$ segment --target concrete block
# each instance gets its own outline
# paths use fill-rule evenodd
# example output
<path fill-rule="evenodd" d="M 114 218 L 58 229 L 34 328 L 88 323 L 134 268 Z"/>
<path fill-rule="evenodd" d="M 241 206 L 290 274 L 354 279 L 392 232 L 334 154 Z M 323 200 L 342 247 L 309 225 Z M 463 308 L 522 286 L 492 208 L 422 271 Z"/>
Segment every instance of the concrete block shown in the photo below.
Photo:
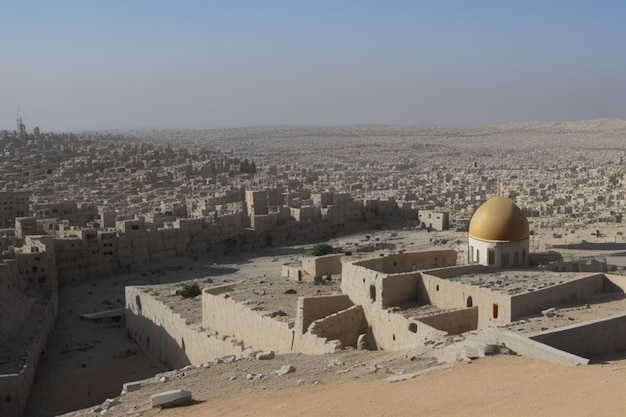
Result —
<path fill-rule="evenodd" d="M 191 402 L 191 393 L 192 392 L 180 389 L 175 390 L 167 391 L 155 394 L 150 397 L 151 401 L 152 407 L 161 407 L 163 408 L 181 405 Z"/>

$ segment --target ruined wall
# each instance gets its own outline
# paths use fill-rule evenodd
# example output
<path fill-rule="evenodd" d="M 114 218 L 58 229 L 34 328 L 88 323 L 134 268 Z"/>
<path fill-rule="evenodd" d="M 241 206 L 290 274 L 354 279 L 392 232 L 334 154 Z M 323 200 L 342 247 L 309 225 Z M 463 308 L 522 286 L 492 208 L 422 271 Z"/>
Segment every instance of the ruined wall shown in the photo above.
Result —
<path fill-rule="evenodd" d="M 379 258 L 370 259 L 363 261 L 357 262 L 357 264 L 376 271 L 390 274 L 414 271 L 419 271 L 432 268 L 446 267 L 456 265 L 457 257 L 456 251 L 452 250 L 442 250 L 438 251 L 430 251 L 394 254 Z"/>
<path fill-rule="evenodd" d="M 423 343 L 424 337 L 435 334 L 441 335 L 446 333 L 437 330 L 423 323 L 417 323 L 387 309 L 383 308 L 384 291 L 384 282 L 388 279 L 386 274 L 364 267 L 362 262 L 355 263 L 344 263 L 342 269 L 342 279 L 341 288 L 343 293 L 348 295 L 355 304 L 362 306 L 368 326 L 367 334 L 371 336 L 368 341 L 370 349 L 399 350 Z M 409 281 L 414 279 L 415 275 L 411 274 Z"/>
<path fill-rule="evenodd" d="M 168 307 L 153 297 L 141 287 L 126 287 L 126 323 L 129 334 L 139 345 L 146 354 L 166 364 L 171 368 L 180 368 L 189 364 L 198 364 L 221 356 L 242 353 L 242 343 L 232 338 L 217 336 L 201 329 L 199 323 L 188 325 L 185 319 Z"/>
<path fill-rule="evenodd" d="M 477 329 L 478 321 L 478 307 L 473 307 L 469 308 L 447 312 L 426 317 L 419 318 L 418 321 L 432 327 L 446 332 L 451 335 L 455 335 Z"/>
<path fill-rule="evenodd" d="M 33 326 L 32 331 L 20 338 L 29 340 L 30 344 L 24 347 L 25 354 L 22 358 L 23 362 L 17 372 L 6 373 L 0 374 L 0 415 L 4 417 L 15 417 L 20 415 L 25 408 L 34 382 L 38 362 L 41 354 L 45 349 L 48 337 L 53 330 L 58 312 L 58 299 L 55 292 L 37 317 L 30 317 L 27 324 Z M 24 330 L 30 330 L 29 326 L 25 326 Z M 14 342 L 22 342 L 17 340 Z"/>
<path fill-rule="evenodd" d="M 338 340 L 343 347 L 356 347 L 357 340 L 359 335 L 367 333 L 367 324 L 363 310 L 361 306 L 353 306 L 324 318 L 313 322 L 309 328 L 310 333 L 316 336 L 330 340 Z"/>
<path fill-rule="evenodd" d="M 270 318 L 268 311 L 262 312 L 254 311 L 224 295 L 215 295 L 203 290 L 202 299 L 202 328 L 207 329 L 212 329 L 220 334 L 234 337 L 242 341 L 243 346 L 261 350 L 273 350 L 279 353 L 288 353 L 294 350 L 296 328 L 291 324 Z"/>
<path fill-rule="evenodd" d="M 313 277 L 321 277 L 327 275 L 337 275 L 341 274 L 341 266 L 342 268 L 341 259 L 344 254 L 332 254 L 323 256 L 303 258 L 302 263 L 302 270 Z"/>
<path fill-rule="evenodd" d="M 587 358 L 591 358 L 595 356 L 612 354 L 626 351 L 626 314 L 622 313 L 611 317 L 573 325 L 543 332 L 539 334 L 531 335 L 530 339 L 537 341 L 561 350 L 580 356 Z"/>
<path fill-rule="evenodd" d="M 482 288 L 440 278 L 430 274 L 430 272 L 422 272 L 422 280 L 425 291 L 431 304 L 443 309 L 454 309 L 478 306 L 478 327 L 484 327 L 490 325 L 503 325 L 511 322 L 512 313 L 511 310 L 511 296 L 490 290 L 489 288 Z"/>
<path fill-rule="evenodd" d="M 606 279 L 603 274 L 596 274 L 576 280 L 558 284 L 529 293 L 511 296 L 512 321 L 528 315 L 536 313 L 546 308 L 573 303 L 584 303 L 587 298 L 596 294 L 602 293 Z"/>
<path fill-rule="evenodd" d="M 382 279 L 382 289 L 381 294 L 383 307 L 388 307 L 397 306 L 412 301 L 418 301 L 418 296 L 420 275 L 419 271 L 406 274 L 390 275 Z"/>
<path fill-rule="evenodd" d="M 382 308 L 382 279 L 387 275 L 368 267 L 372 262 L 367 261 L 363 262 L 349 263 L 344 263 L 342 267 L 342 272 L 341 289 L 342 293 L 348 295 L 355 304 L 369 304 L 373 303 Z"/>
<path fill-rule="evenodd" d="M 299 297 L 297 303 L 297 311 L 296 328 L 301 332 L 299 333 L 304 335 L 312 322 L 353 306 L 353 304 L 348 295 L 333 295 L 329 296 L 309 297 Z"/>

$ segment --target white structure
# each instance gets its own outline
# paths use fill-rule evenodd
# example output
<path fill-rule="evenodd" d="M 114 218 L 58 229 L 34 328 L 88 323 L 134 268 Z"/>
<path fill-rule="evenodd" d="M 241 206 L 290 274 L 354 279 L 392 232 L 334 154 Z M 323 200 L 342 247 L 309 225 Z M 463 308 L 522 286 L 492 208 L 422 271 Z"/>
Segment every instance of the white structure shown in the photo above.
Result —
<path fill-rule="evenodd" d="M 472 216 L 469 227 L 468 250 L 469 263 L 473 263 L 500 268 L 528 266 L 529 236 L 529 227 L 527 219 L 520 208 L 507 198 L 497 196 L 491 198 L 479 207 Z"/>

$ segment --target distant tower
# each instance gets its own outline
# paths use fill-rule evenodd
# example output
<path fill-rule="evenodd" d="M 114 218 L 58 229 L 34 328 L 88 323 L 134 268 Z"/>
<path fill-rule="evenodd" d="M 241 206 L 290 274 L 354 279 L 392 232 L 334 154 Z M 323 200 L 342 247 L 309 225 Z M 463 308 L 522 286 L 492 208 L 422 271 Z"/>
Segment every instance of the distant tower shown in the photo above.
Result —
<path fill-rule="evenodd" d="M 25 124 L 23 122 L 20 114 L 20 110 L 18 108 L 17 119 L 17 129 L 16 131 L 19 139 L 24 140 L 22 139 L 26 139 L 27 136 Z"/>

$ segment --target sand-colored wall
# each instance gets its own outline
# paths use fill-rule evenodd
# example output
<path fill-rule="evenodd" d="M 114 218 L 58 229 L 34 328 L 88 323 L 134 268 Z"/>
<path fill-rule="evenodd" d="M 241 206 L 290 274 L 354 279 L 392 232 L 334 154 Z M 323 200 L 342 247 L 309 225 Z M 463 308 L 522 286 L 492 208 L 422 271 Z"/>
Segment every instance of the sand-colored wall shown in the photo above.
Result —
<path fill-rule="evenodd" d="M 512 321 L 525 316 L 539 312 L 543 309 L 571 303 L 584 303 L 587 298 L 596 294 L 602 293 L 604 288 L 606 279 L 603 274 L 597 274 L 541 289 L 530 293 L 515 295 L 511 297 Z"/>
<path fill-rule="evenodd" d="M 435 268 L 446 267 L 455 265 L 457 260 L 457 253 L 453 250 L 441 250 L 439 251 L 429 251 L 394 254 L 380 258 L 375 258 L 357 262 L 358 265 L 380 272 L 391 274 Z"/>
<path fill-rule="evenodd" d="M 329 296 L 309 297 L 299 297 L 297 304 L 297 316 L 295 328 L 299 330 L 301 334 L 305 334 L 311 323 L 317 320 L 322 319 L 332 314 L 353 306 L 353 303 L 347 295 L 333 295 Z"/>
<path fill-rule="evenodd" d="M 141 348 L 147 354 L 172 368 L 179 368 L 189 364 L 197 364 L 222 356 L 241 353 L 243 346 L 242 342 L 228 337 L 218 337 L 209 332 L 202 330 L 199 324 L 187 325 L 186 320 L 162 303 L 154 298 L 141 287 L 126 287 L 126 323 L 129 334 L 136 340 Z"/>
<path fill-rule="evenodd" d="M 432 327 L 446 332 L 451 335 L 455 335 L 476 329 L 478 324 L 478 306 L 469 308 L 442 313 L 418 319 L 419 322 L 426 324 Z"/>
<path fill-rule="evenodd" d="M 302 263 L 302 270 L 313 277 L 321 277 L 327 275 L 336 275 L 341 274 L 341 259 L 344 254 L 332 254 L 323 256 L 303 258 Z"/>
<path fill-rule="evenodd" d="M 482 288 L 440 278 L 425 272 L 422 275 L 422 279 L 425 290 L 427 292 L 430 303 L 440 308 L 445 309 L 473 307 L 478 307 L 478 327 L 484 327 L 490 325 L 503 325 L 511 322 L 511 296 L 490 290 L 489 288 Z M 494 309 L 497 309 L 497 317 L 495 317 Z"/>
<path fill-rule="evenodd" d="M 243 345 L 262 350 L 273 350 L 279 353 L 288 353 L 294 350 L 296 328 L 290 328 L 289 323 L 273 319 L 265 312 L 253 311 L 246 306 L 222 295 L 214 295 L 204 290 L 202 297 L 202 327 L 206 329 L 212 329 L 220 334 L 234 337 L 242 341 Z"/>
<path fill-rule="evenodd" d="M 367 325 L 364 313 L 361 306 L 352 306 L 344 310 L 335 313 L 325 318 L 313 322 L 309 328 L 310 333 L 316 336 L 330 340 L 338 340 L 343 347 L 356 347 L 358 336 L 367 333 Z"/>
<path fill-rule="evenodd" d="M 382 308 L 382 281 L 387 275 L 369 267 L 370 263 L 363 265 L 363 262 L 355 263 L 344 263 L 342 267 L 342 272 L 341 289 L 342 293 L 348 295 L 355 304 L 368 304 L 373 303 Z M 371 296 L 373 290 L 374 300 Z"/>
<path fill-rule="evenodd" d="M 407 273 L 387 276 L 381 280 L 382 289 L 381 293 L 382 303 L 383 307 L 388 307 L 397 306 L 410 301 L 417 301 L 418 297 L 420 274 L 419 272 Z"/>
<path fill-rule="evenodd" d="M 622 313 L 611 317 L 573 325 L 553 330 L 546 331 L 539 334 L 531 335 L 531 339 L 570 353 L 587 358 L 591 358 L 595 356 L 612 354 L 613 353 L 626 351 L 626 314 Z"/>

